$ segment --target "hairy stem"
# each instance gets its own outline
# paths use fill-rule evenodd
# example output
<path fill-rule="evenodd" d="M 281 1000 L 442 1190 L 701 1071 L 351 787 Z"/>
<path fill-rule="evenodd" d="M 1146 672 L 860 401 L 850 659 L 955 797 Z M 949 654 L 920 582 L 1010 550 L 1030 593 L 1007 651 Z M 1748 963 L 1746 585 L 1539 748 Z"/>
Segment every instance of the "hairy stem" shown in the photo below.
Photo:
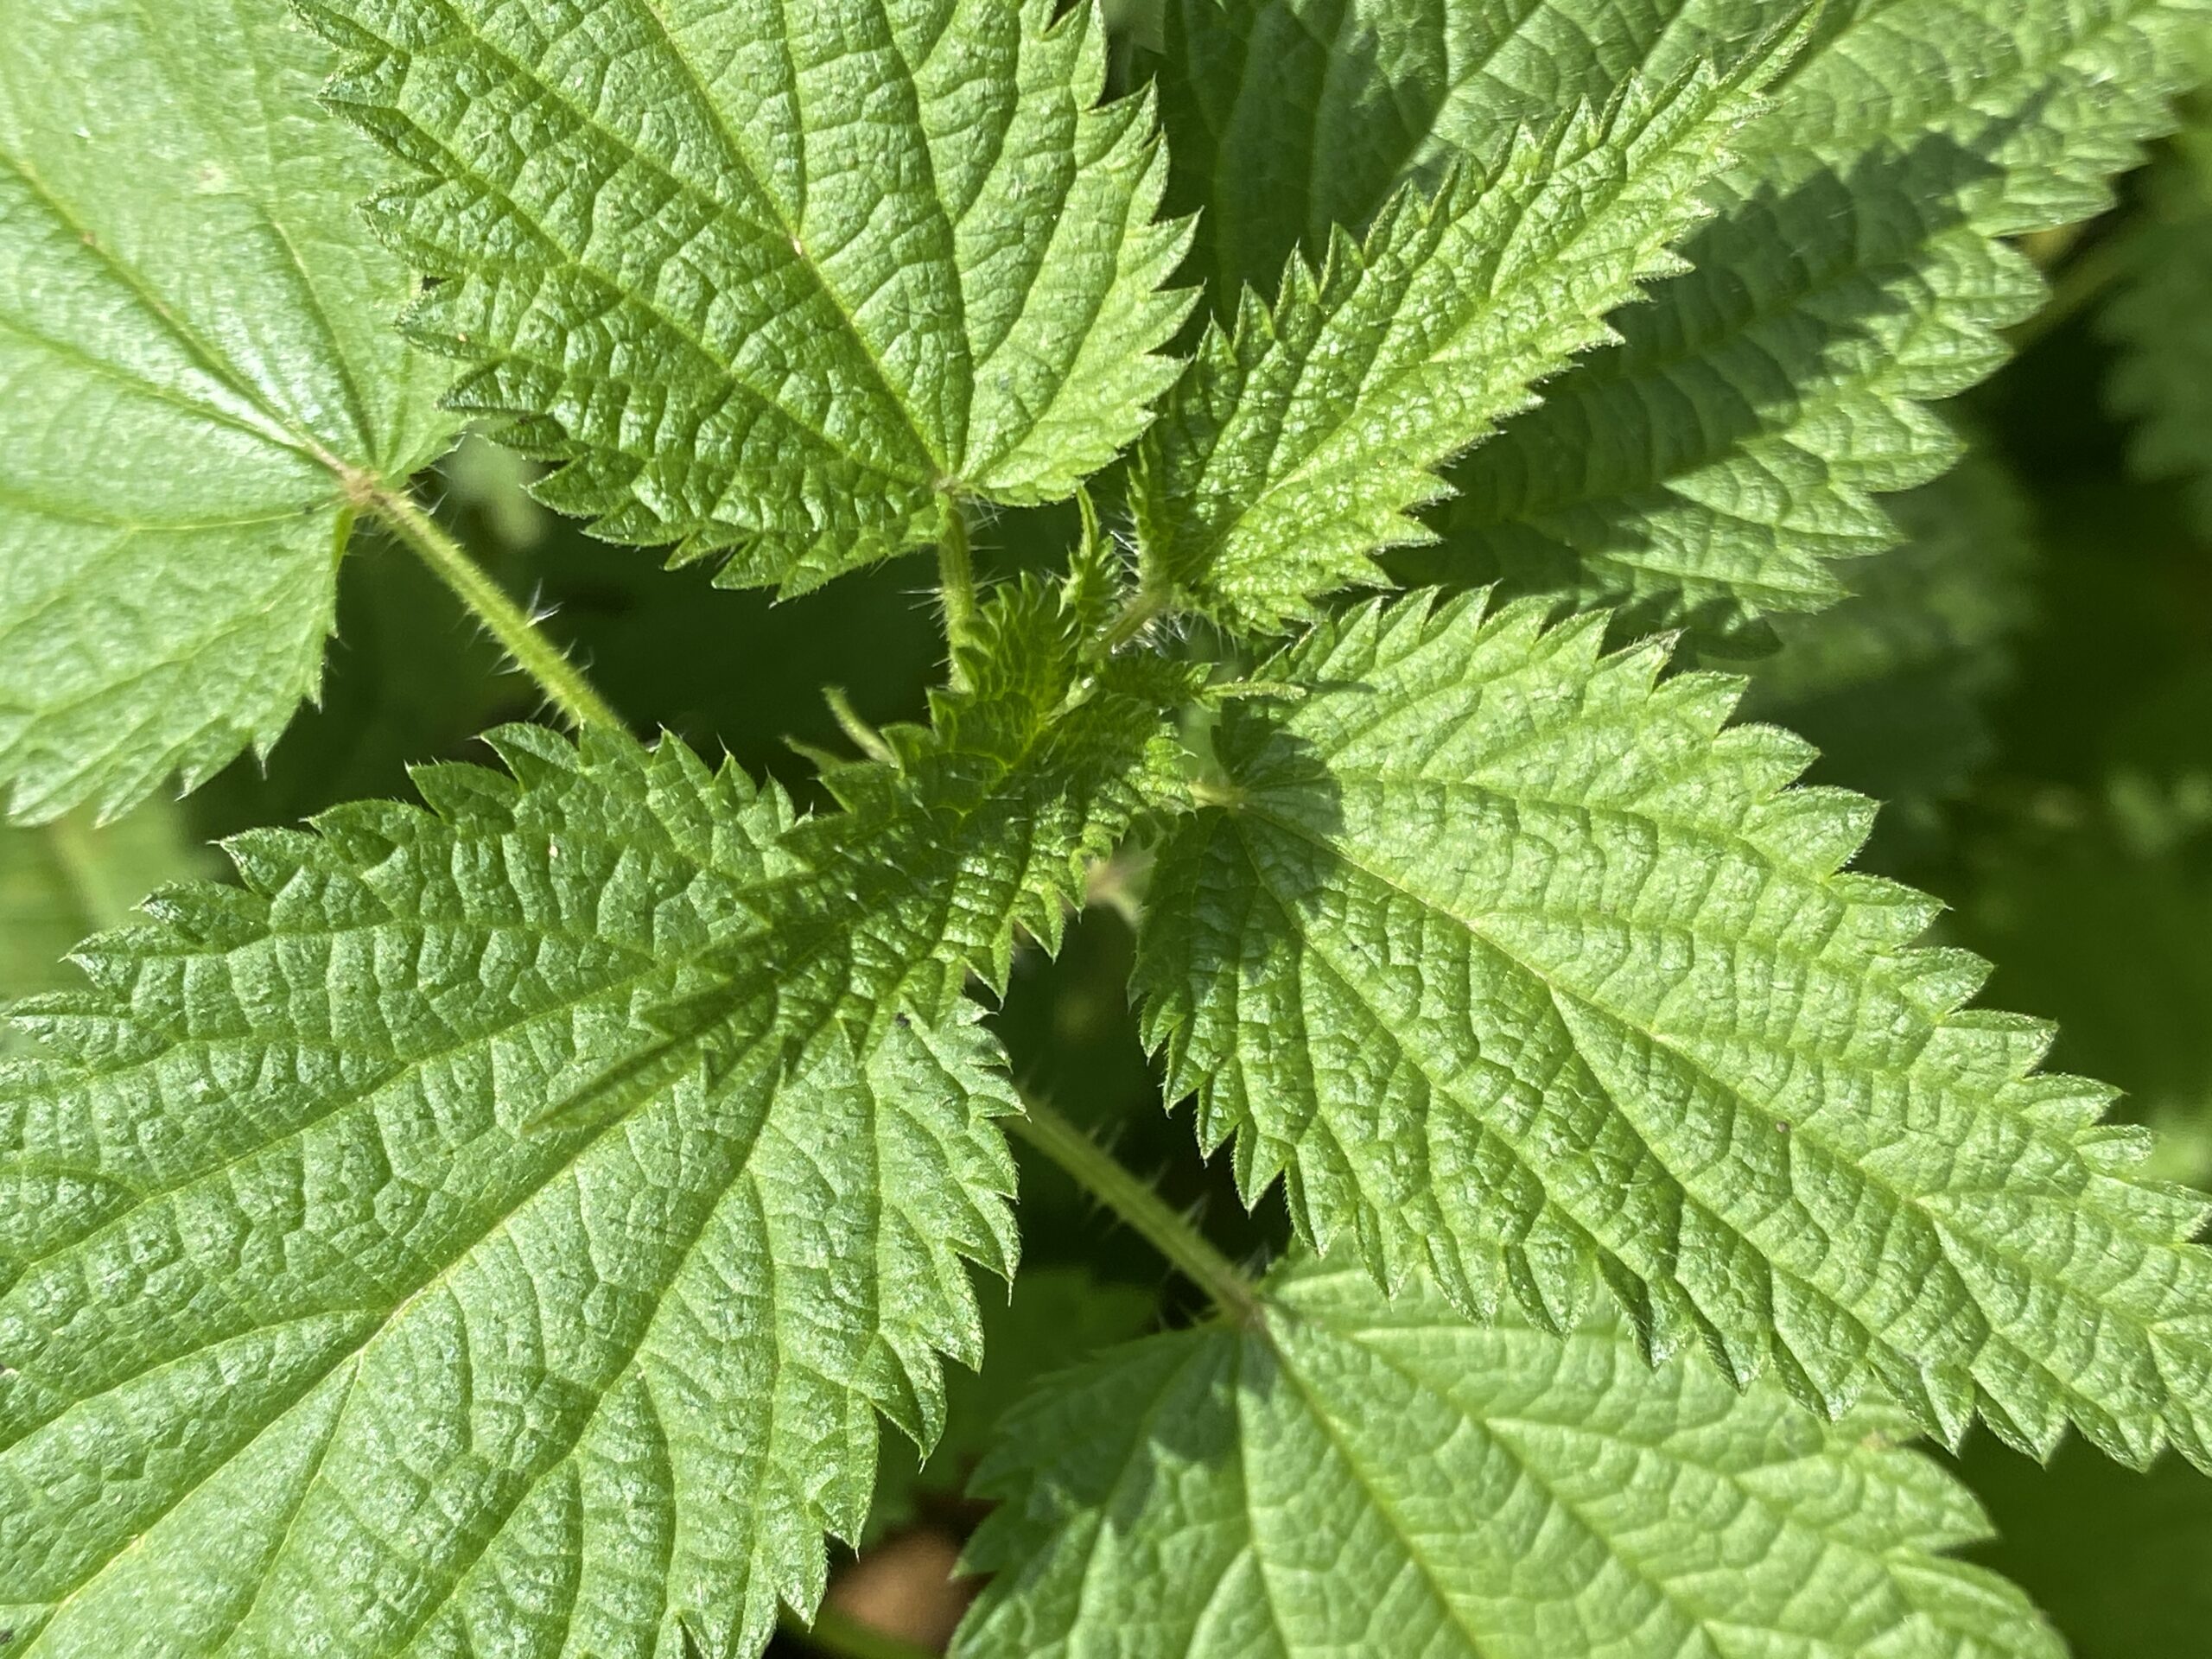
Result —
<path fill-rule="evenodd" d="M 1141 586 L 1099 638 L 1097 650 L 1100 656 L 1110 656 L 1136 639 L 1154 620 L 1165 613 L 1172 606 L 1172 597 L 1166 589 L 1148 586 Z"/>
<path fill-rule="evenodd" d="M 572 725 L 625 728 L 621 718 L 520 607 L 407 493 L 378 486 L 361 494 L 362 505 L 388 530 L 414 551 L 461 601 Z"/>
<path fill-rule="evenodd" d="M 936 1656 L 929 1649 L 884 1634 L 830 1607 L 822 1608 L 810 1625 L 787 1613 L 781 1622 L 786 1634 L 815 1651 L 835 1659 L 936 1659 Z"/>
<path fill-rule="evenodd" d="M 956 687 L 962 682 L 961 650 L 975 639 L 978 620 L 978 606 L 971 553 L 969 530 L 965 511 L 959 502 L 949 495 L 944 498 L 938 548 L 941 596 Z"/>
<path fill-rule="evenodd" d="M 1223 1315 L 1237 1325 L 1255 1322 L 1262 1306 L 1254 1284 L 1205 1239 L 1189 1221 L 1165 1203 L 1157 1192 L 1070 1121 L 1043 1102 L 1024 1097 L 1025 1116 L 1002 1120 L 1017 1135 L 1052 1160 L 1160 1252 L 1176 1268 L 1206 1293 Z"/>

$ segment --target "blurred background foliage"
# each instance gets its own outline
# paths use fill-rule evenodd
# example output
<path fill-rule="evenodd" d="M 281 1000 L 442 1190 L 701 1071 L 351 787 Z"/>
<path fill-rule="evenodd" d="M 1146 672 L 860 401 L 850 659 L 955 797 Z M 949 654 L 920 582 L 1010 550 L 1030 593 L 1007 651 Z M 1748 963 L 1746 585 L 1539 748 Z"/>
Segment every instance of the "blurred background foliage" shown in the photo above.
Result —
<path fill-rule="evenodd" d="M 1930 889 L 1952 906 L 1941 931 L 1997 963 L 1986 999 L 2058 1022 L 2051 1064 L 2121 1085 L 2124 1113 L 2161 1129 L 2164 1173 L 2212 1183 L 2212 120 L 2170 144 L 2105 219 L 2031 249 L 2053 277 L 2053 304 L 2021 332 L 2018 359 L 1956 410 L 1974 453 L 1953 475 L 1892 503 L 1911 542 L 1854 570 L 1851 601 L 1788 627 L 1780 652 L 1754 666 L 1745 712 L 1800 730 L 1822 748 L 1815 779 L 1863 790 L 1887 804 L 1861 865 Z M 925 561 L 895 562 L 783 605 L 588 539 L 529 500 L 523 462 L 475 438 L 444 464 L 441 512 L 491 569 L 528 600 L 640 730 L 664 728 L 823 804 L 792 742 L 836 750 L 845 743 L 822 688 L 840 687 L 869 723 L 919 718 L 943 655 Z M 476 755 L 485 726 L 537 715 L 536 700 L 426 575 L 397 550 L 367 545 L 345 568 L 339 633 L 321 702 L 267 757 L 243 761 L 183 805 L 158 804 L 105 827 L 75 817 L 41 830 L 0 830 L 0 998 L 63 984 L 62 953 L 163 882 L 216 871 L 207 842 L 249 825 L 295 822 L 346 798 L 406 794 L 409 762 Z M 990 1291 L 989 1369 L 955 1383 L 945 1440 L 927 1466 L 891 1445 L 871 1543 L 832 1597 L 843 1616 L 895 1622 L 924 1647 L 948 1629 L 959 1599 L 942 1581 L 970 1514 L 960 1488 L 996 1414 L 1031 1377 L 1183 1312 L 1160 1262 L 1090 1207 L 1054 1169 L 1024 1168 L 1025 1274 L 1017 1295 Z M 1984 1557 L 2029 1588 L 2087 1659 L 2199 1659 L 2212 1648 L 2212 1484 L 2171 1462 L 2140 1478 L 2069 1445 L 2046 1471 L 1977 1436 L 1961 1458 L 2002 1535 Z M 1284 1231 L 1278 1205 L 1246 1217 L 1222 1170 L 1192 1157 L 1188 1117 L 1165 1114 L 1125 998 L 1146 864 L 1140 847 L 1103 868 L 1058 960 L 1025 957 L 997 1021 L 1020 1082 L 1096 1130 L 1239 1257 L 1264 1255 Z M 1056 563 L 1077 534 L 1072 509 L 1008 514 L 987 526 L 978 554 L 988 575 Z"/>

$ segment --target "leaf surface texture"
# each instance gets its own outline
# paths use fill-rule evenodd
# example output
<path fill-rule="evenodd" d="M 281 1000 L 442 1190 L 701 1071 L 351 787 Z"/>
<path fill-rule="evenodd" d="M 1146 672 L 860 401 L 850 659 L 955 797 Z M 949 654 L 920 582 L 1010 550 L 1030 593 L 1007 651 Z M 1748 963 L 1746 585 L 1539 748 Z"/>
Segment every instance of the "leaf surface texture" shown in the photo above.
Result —
<path fill-rule="evenodd" d="M 390 327 L 414 290 L 405 269 L 374 241 L 356 207 L 372 186 L 372 149 L 318 108 L 315 97 L 334 60 L 276 0 L 0 0 L 0 787 L 16 817 L 43 821 L 80 804 L 111 816 L 176 776 L 193 787 L 249 746 L 265 753 L 318 683 L 346 525 L 346 479 L 403 480 L 444 445 L 454 424 L 434 407 L 442 377 Z"/>
<path fill-rule="evenodd" d="M 20 1019 L 40 1052 L 0 1076 L 0 1623 L 39 1656 L 109 1655 L 118 1627 L 162 1655 L 500 1651 L 659 1656 L 758 1652 L 782 1603 L 810 1611 L 823 1588 L 823 1530 L 857 1538 L 868 1508 L 880 1412 L 925 1445 L 942 1425 L 941 1354 L 978 1363 L 981 1332 L 966 1263 L 1011 1274 L 1013 1163 L 994 1120 L 1016 1106 L 960 988 L 969 969 L 1001 979 L 1016 923 L 1055 921 L 1084 848 L 1128 827 L 1067 816 L 1142 799 L 1106 762 L 1116 731 L 1131 778 L 1164 743 L 1156 707 L 1099 686 L 1047 739 L 1033 699 L 1069 702 L 1058 595 L 1017 588 L 995 600 L 963 691 L 941 700 L 937 735 L 893 734 L 895 758 L 842 772 L 847 814 L 808 822 L 731 766 L 712 772 L 682 746 L 509 728 L 496 739 L 508 772 L 454 765 L 416 773 L 429 810 L 360 804 L 323 816 L 313 833 L 256 832 L 231 844 L 245 888 L 181 888 L 80 953 L 94 987 L 34 1000 Z M 1085 741 L 1091 785 L 1061 788 L 1069 734 Z M 1059 817 L 1029 812 L 1048 771 Z"/>
<path fill-rule="evenodd" d="M 1897 1414 L 1872 1408 L 1831 1427 L 1764 1383 L 1741 1395 L 1706 1370 L 1678 1364 L 1654 1373 L 1626 1332 L 1600 1319 L 1560 1338 L 1512 1314 L 1478 1327 L 1420 1281 L 1386 1299 L 1362 1275 L 1300 1262 L 1274 1275 L 1265 1329 L 1187 1331 L 1131 1345 L 1047 1385 L 1014 1416 L 977 1485 L 1001 1503 L 971 1548 L 971 1564 L 997 1571 L 953 1649 L 959 1659 L 1030 1659 L 1135 1652 L 1189 1659 L 1382 1653 L 1469 1659 L 1674 1659 L 1686 1653 L 1813 1659 L 1844 1653 L 1913 1659 L 2057 1659 L 2063 1648 L 2015 1589 L 1942 1554 L 1986 1535 L 1972 1497 L 1927 1459 L 1896 1444 Z"/>
<path fill-rule="evenodd" d="M 1897 532 L 1875 497 L 1926 482 L 1956 459 L 1958 440 L 1924 405 L 1973 385 L 2004 359 L 1999 332 L 2033 310 L 2042 289 L 2027 262 L 1999 238 L 2087 217 L 2106 202 L 2106 182 L 2171 122 L 2167 99 L 2190 73 L 2186 42 L 2206 16 L 2197 0 L 1895 0 L 1827 7 L 1807 48 L 1738 144 L 1739 163 L 1705 192 L 1715 216 L 1680 247 L 1691 267 L 1613 318 L 1623 343 L 1590 354 L 1451 474 L 1456 499 L 1434 513 L 1441 546 L 1397 556 L 1402 577 L 1471 584 L 1492 582 L 1629 607 L 1645 625 L 1694 624 L 1713 646 L 1764 648 L 1769 615 L 1821 608 L 1841 594 L 1834 563 L 1893 545 Z M 1424 178 L 1610 85 L 1630 60 L 1657 79 L 1754 36 L 1771 18 L 1751 0 L 1622 0 L 1592 21 L 1570 3 L 1471 9 L 1439 0 L 1177 0 L 1170 8 L 1162 100 L 1176 162 L 1175 205 L 1206 209 L 1200 260 L 1220 307 L 1246 282 L 1268 290 L 1294 246 L 1321 247 L 1330 225 L 1364 227 L 1404 177 Z"/>
<path fill-rule="evenodd" d="M 615 539 L 729 555 L 722 579 L 799 590 L 933 537 L 948 496 L 1020 505 L 1064 499 L 1138 433 L 1176 366 L 1158 353 L 1188 305 L 1160 288 L 1179 260 L 1184 231 L 1154 220 L 1166 166 L 1145 102 L 1098 105 L 1107 65 L 1103 32 L 1088 5 L 1058 18 L 1052 0 L 804 0 L 776 6 L 648 0 L 529 9 L 489 0 L 314 0 L 307 10 L 353 57 L 337 100 L 424 177 L 384 197 L 380 221 L 431 272 L 453 277 L 415 317 L 418 334 L 480 365 L 456 394 L 462 407 L 517 419 L 511 438 L 561 467 L 539 493 Z"/>
<path fill-rule="evenodd" d="M 1314 598 L 1349 584 L 1382 581 L 1369 555 L 1426 536 L 1408 514 L 1445 492 L 1433 470 L 1535 400 L 1532 388 L 1580 352 L 1612 337 L 1602 318 L 1636 293 L 1639 279 L 1679 268 L 1666 250 L 1704 211 L 1697 191 L 1729 161 L 1726 143 L 1753 106 L 1740 82 L 1761 55 L 1722 74 L 1702 68 L 1668 85 L 1629 79 L 1541 129 L 1516 133 L 1503 155 L 1478 156 L 1451 172 L 1433 198 L 1414 186 L 1397 192 L 1359 240 L 1332 227 L 1315 266 L 1294 260 L 1272 310 L 1246 289 L 1231 325 L 1213 327 L 1145 447 L 1135 479 L 1135 514 L 1149 580 L 1236 625 L 1265 629 L 1304 612 Z"/>
<path fill-rule="evenodd" d="M 2143 1133 L 2100 1124 L 2111 1090 L 2034 1070 L 2050 1033 L 2036 1021 L 1964 1007 L 1987 970 L 1967 952 L 1914 946 L 1937 907 L 1908 888 L 1840 870 L 1869 828 L 1869 804 L 1840 791 L 1789 787 L 1811 751 L 1774 728 L 1724 727 L 1741 683 L 1707 673 L 1660 678 L 1662 646 L 1601 658 L 1602 613 L 1547 630 L 1529 601 L 1490 615 L 1468 600 L 1363 608 L 1262 671 L 1306 690 L 1298 702 L 1234 707 L 1218 729 L 1219 805 L 1179 827 L 1158 862 L 1140 967 L 1147 1037 L 1166 1054 L 1170 1098 L 1195 1093 L 1203 1145 L 1230 1141 L 1248 1199 L 1281 1175 L 1300 1232 L 1354 1252 L 1384 1284 L 1425 1270 L 1464 1306 L 1485 1313 L 1507 1300 L 1568 1328 L 1596 1269 L 1662 1357 L 1701 1344 L 1738 1380 L 1773 1369 L 1808 1402 L 1834 1411 L 1875 1383 L 1951 1439 L 1979 1412 L 2016 1443 L 2046 1451 L 2071 1421 L 2111 1454 L 2141 1464 L 2170 1442 L 2202 1465 L 2212 1459 L 2212 1257 L 2188 1241 L 2206 1217 L 2200 1197 L 2140 1177 Z"/>

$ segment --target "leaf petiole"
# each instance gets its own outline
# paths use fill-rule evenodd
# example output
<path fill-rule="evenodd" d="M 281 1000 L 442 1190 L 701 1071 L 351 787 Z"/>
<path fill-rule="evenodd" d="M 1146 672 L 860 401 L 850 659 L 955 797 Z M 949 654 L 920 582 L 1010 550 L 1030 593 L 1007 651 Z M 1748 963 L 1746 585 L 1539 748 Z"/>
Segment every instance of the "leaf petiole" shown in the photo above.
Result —
<path fill-rule="evenodd" d="M 1001 1120 L 1013 1132 L 1044 1154 L 1158 1250 L 1174 1268 L 1205 1292 L 1224 1318 L 1239 1325 L 1256 1324 L 1262 1308 L 1254 1283 L 1145 1183 L 1071 1121 L 1039 1100 L 1023 1096 L 1023 1116 Z"/>
<path fill-rule="evenodd" d="M 534 681 L 573 727 L 601 726 L 618 731 L 626 728 L 621 718 L 526 613 L 405 493 L 369 485 L 356 493 L 360 505 L 423 560 L 477 619 L 523 671 Z"/>
<path fill-rule="evenodd" d="M 942 497 L 941 520 L 938 546 L 940 587 L 954 685 L 958 688 L 963 680 L 962 650 L 974 642 L 978 624 L 979 611 L 971 553 L 969 531 L 965 510 L 958 500 L 949 494 Z"/>
<path fill-rule="evenodd" d="M 1163 587 L 1141 586 L 1100 636 L 1095 651 L 1100 658 L 1109 658 L 1139 638 L 1150 625 L 1173 607 L 1173 594 Z"/>

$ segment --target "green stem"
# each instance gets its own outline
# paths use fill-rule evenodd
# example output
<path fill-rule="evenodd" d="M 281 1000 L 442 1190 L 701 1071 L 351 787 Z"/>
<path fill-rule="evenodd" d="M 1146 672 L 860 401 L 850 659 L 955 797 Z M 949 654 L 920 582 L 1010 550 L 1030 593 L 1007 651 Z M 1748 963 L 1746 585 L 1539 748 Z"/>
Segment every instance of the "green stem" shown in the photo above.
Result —
<path fill-rule="evenodd" d="M 1041 1101 L 1024 1098 L 1025 1116 L 1003 1120 L 1013 1132 L 1042 1152 L 1152 1245 L 1182 1274 L 1205 1292 L 1224 1316 L 1237 1325 L 1255 1322 L 1262 1310 L 1255 1286 L 1183 1217 L 1165 1203 L 1154 1191 L 1074 1124 Z"/>
<path fill-rule="evenodd" d="M 938 1659 L 934 1651 L 885 1634 L 826 1605 L 820 1610 L 810 1625 L 787 1613 L 780 1620 L 785 1634 L 832 1659 Z"/>
<path fill-rule="evenodd" d="M 960 502 L 948 495 L 943 500 L 942 520 L 938 547 L 941 595 L 956 686 L 961 682 L 961 650 L 975 641 L 979 615 L 967 516 Z"/>
<path fill-rule="evenodd" d="M 1172 597 L 1165 589 L 1141 586 L 1099 638 L 1096 649 L 1100 657 L 1109 657 L 1136 639 L 1146 627 L 1171 607 Z"/>
<path fill-rule="evenodd" d="M 417 555 L 453 592 L 574 727 L 602 726 L 619 731 L 625 728 L 620 717 L 519 606 L 471 559 L 467 553 L 404 493 L 380 487 L 365 492 L 360 499 L 368 512 Z"/>
<path fill-rule="evenodd" d="M 880 734 L 861 716 L 843 687 L 830 685 L 823 688 L 823 696 L 836 721 L 849 741 L 868 759 L 882 765 L 896 766 L 899 763 L 898 756 Z"/>

